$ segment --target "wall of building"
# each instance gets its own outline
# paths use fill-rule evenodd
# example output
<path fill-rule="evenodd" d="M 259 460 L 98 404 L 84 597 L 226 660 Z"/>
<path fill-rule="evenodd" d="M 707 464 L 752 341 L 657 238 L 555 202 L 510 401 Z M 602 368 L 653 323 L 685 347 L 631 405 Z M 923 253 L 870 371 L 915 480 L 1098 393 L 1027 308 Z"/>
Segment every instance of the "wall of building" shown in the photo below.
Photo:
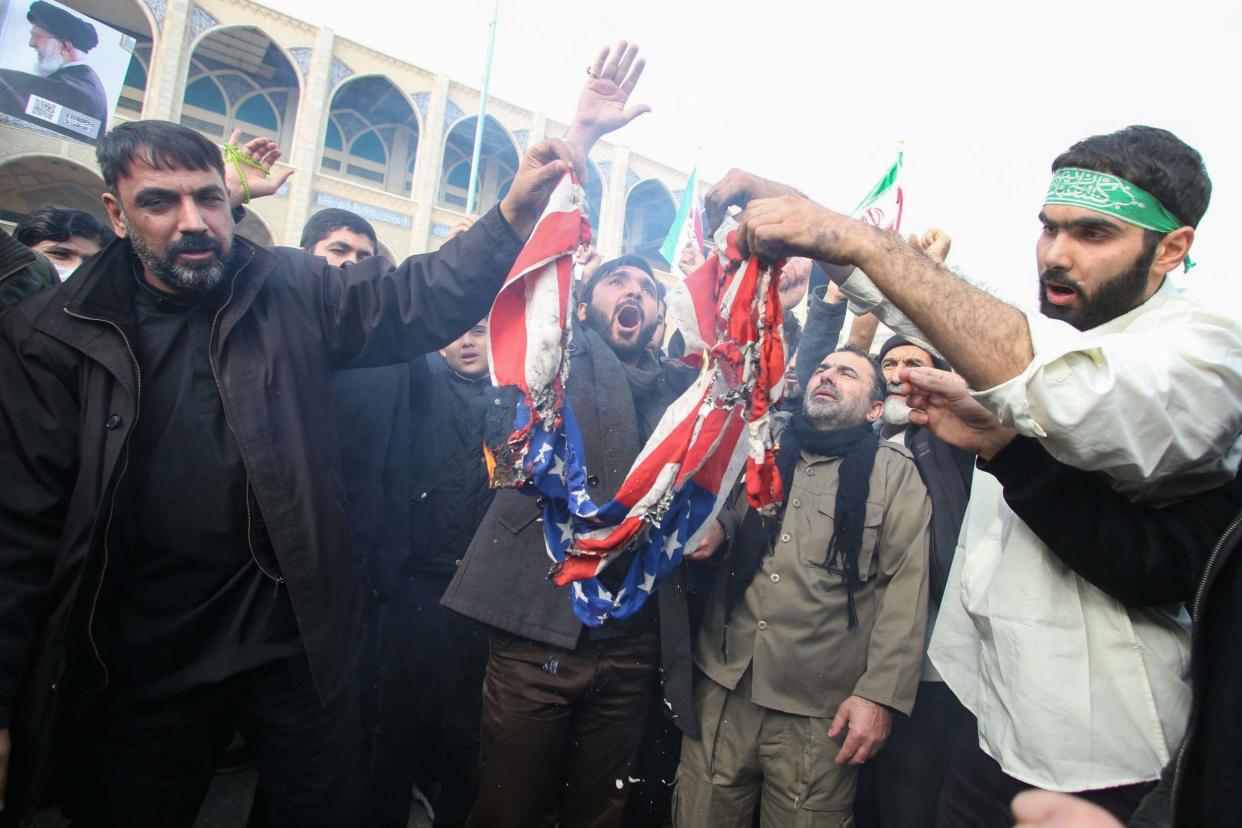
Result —
<path fill-rule="evenodd" d="M 135 85 L 128 85 L 111 123 L 142 117 L 181 121 L 218 140 L 234 124 L 248 134 L 272 134 L 244 118 L 275 118 L 287 163 L 298 171 L 278 195 L 253 203 L 254 216 L 277 243 L 296 244 L 305 220 L 320 207 L 344 207 L 369 218 L 386 250 L 398 257 L 437 248 L 464 214 L 457 198 L 465 190 L 453 185 L 464 176 L 460 163 L 460 140 L 449 143 L 454 126 L 472 135 L 482 96 L 479 90 L 246 0 L 61 0 L 67 5 L 132 33 L 137 39 Z M 591 158 L 600 181 L 596 243 L 605 259 L 618 255 L 645 215 L 629 197 L 636 192 L 649 207 L 646 235 L 674 209 L 688 175 L 609 142 L 599 142 Z M 0 209 L 26 208 L 34 197 L 20 192 L 32 169 L 44 178 L 73 164 L 83 168 L 78 179 L 95 171 L 93 147 L 6 123 L 0 125 Z M 512 162 L 532 142 L 563 133 L 565 125 L 506 101 L 490 98 L 486 115 L 496 152 L 481 164 L 481 207 L 503 192 Z M 187 86 L 206 76 L 212 80 L 187 95 Z M 324 148 L 332 124 L 332 140 L 346 148 Z M 632 227 L 625 226 L 629 201 Z M 669 267 L 656 257 L 657 270 Z"/>

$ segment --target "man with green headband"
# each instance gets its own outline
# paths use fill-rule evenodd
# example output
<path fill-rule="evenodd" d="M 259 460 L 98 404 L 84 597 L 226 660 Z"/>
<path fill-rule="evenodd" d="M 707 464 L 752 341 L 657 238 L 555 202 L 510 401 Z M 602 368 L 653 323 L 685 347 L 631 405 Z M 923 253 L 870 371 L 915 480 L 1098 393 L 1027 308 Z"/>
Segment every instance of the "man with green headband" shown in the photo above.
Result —
<path fill-rule="evenodd" d="M 737 235 L 741 253 L 774 258 L 802 254 L 829 264 L 856 312 L 872 311 L 899 334 L 931 344 L 966 378 L 978 400 L 1005 424 L 1038 441 L 1061 462 L 1107 475 L 1112 485 L 1135 501 L 1164 502 L 1216 486 L 1236 474 L 1242 449 L 1242 325 L 1165 277 L 1185 264 L 1212 188 L 1199 154 L 1166 130 L 1137 126 L 1080 141 L 1054 161 L 1052 186 L 1038 216 L 1043 228 L 1036 248 L 1040 313 L 1025 313 L 970 285 L 899 238 L 821 207 L 783 186 L 732 172 L 706 198 L 710 218 L 731 204 L 746 205 Z M 1002 488 L 993 476 L 977 472 L 930 650 L 931 662 L 973 715 L 954 750 L 940 804 L 939 826 L 1012 826 L 1008 801 L 1028 787 L 1077 792 L 1125 820 L 1173 753 L 1185 727 L 1190 697 L 1187 681 L 1188 620 L 1182 610 L 1121 605 L 1066 568 L 1006 505 Z M 1128 551 L 1100 541 L 1100 554 L 1122 558 Z"/>

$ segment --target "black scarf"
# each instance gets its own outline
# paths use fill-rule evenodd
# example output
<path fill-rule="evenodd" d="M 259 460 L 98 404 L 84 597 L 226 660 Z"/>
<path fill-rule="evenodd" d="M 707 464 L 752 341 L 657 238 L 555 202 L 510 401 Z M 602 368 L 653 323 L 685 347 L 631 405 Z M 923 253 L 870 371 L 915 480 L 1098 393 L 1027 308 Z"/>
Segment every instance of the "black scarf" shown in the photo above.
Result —
<path fill-rule="evenodd" d="M 849 629 L 858 624 L 854 595 L 856 587 L 860 584 L 859 562 L 870 478 L 879 442 L 871 423 L 866 423 L 824 431 L 815 429 L 803 413 L 793 415 L 781 439 L 777 463 L 784 489 L 783 498 L 777 514 L 767 519 L 754 510 L 749 510 L 729 551 L 724 617 L 725 628 L 722 640 L 722 654 L 727 655 L 728 628 L 734 607 L 761 568 L 763 557 L 773 551 L 789 498 L 795 471 L 802 449 L 823 457 L 842 457 L 834 513 L 834 531 L 828 545 L 824 565 L 831 570 L 844 575 L 847 591 Z"/>

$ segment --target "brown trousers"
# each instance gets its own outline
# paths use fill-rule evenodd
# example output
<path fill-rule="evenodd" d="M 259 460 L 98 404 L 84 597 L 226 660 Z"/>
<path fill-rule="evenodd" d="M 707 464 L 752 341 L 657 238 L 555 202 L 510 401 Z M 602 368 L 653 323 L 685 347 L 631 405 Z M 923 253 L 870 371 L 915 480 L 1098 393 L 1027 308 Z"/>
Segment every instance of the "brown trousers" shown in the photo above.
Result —
<path fill-rule="evenodd" d="M 630 786 L 629 777 L 640 743 L 650 699 L 658 678 L 659 648 L 656 632 L 597 642 L 585 642 L 572 652 L 493 631 L 483 693 L 480 792 L 467 828 L 535 828 L 548 811 L 556 812 L 560 828 L 615 828 L 620 824 Z"/>

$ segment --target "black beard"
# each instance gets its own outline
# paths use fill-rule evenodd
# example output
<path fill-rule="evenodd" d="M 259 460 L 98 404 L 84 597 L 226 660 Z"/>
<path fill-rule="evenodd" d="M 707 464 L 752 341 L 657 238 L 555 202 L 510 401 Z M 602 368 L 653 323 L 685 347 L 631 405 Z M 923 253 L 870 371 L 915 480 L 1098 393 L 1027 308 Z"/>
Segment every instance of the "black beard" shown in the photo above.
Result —
<path fill-rule="evenodd" d="M 225 250 L 215 238 L 205 233 L 192 235 L 184 234 L 169 249 L 163 256 L 156 253 L 145 238 L 135 232 L 126 219 L 127 235 L 135 252 L 144 266 L 164 283 L 180 291 L 196 294 L 206 294 L 215 289 L 222 281 L 232 259 L 232 246 Z M 176 265 L 177 256 L 186 252 L 195 252 L 213 250 L 217 255 L 216 260 L 191 266 Z"/>
<path fill-rule="evenodd" d="M 641 354 L 646 349 L 659 322 L 654 318 L 643 325 L 633 343 L 619 342 L 612 337 L 612 322 L 615 317 L 618 308 L 614 308 L 613 317 L 607 317 L 592 304 L 588 303 L 587 307 L 585 324 L 607 342 L 617 356 L 623 360 L 629 359 Z"/>
<path fill-rule="evenodd" d="M 1145 245 L 1145 249 L 1131 268 L 1122 274 L 1099 285 L 1091 296 L 1086 295 L 1077 281 L 1070 278 L 1064 271 L 1057 269 L 1046 269 L 1040 276 L 1039 302 L 1041 314 L 1050 318 L 1065 321 L 1080 331 L 1089 330 L 1114 319 L 1134 309 L 1144 302 L 1150 270 L 1156 251 L 1156 245 Z M 1056 305 L 1048 301 L 1046 291 L 1043 286 L 1047 282 L 1068 286 L 1075 290 L 1081 303 L 1077 309 Z"/>

